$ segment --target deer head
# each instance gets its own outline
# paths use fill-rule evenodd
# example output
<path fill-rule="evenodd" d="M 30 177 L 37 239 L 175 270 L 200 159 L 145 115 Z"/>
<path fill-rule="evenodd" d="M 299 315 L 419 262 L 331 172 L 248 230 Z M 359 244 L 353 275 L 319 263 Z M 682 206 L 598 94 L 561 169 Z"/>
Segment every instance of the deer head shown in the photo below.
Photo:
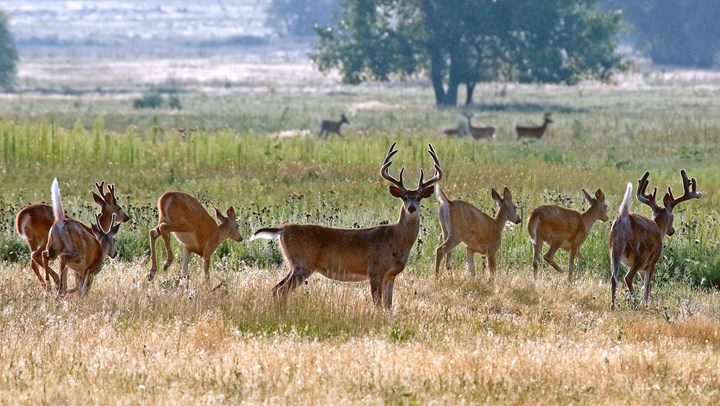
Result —
<path fill-rule="evenodd" d="M 654 188 L 652 195 L 645 192 L 649 183 L 649 172 L 645 172 L 642 178 L 638 180 L 638 184 L 637 199 L 642 203 L 650 207 L 653 213 L 654 220 L 658 226 L 666 235 L 671 236 L 676 232 L 673 226 L 674 215 L 673 217 L 673 210 L 678 204 L 691 199 L 699 199 L 702 195 L 697 189 L 696 178 L 689 179 L 683 168 L 680 172 L 682 180 L 684 192 L 682 196 L 674 198 L 671 188 L 669 186 L 667 192 L 663 198 L 663 206 L 661 207 L 656 203 L 657 188 Z"/>
<path fill-rule="evenodd" d="M 403 178 L 404 168 L 403 166 L 400 171 L 399 179 L 393 178 L 389 173 L 388 169 L 392 162 L 389 160 L 398 152 L 394 148 L 397 143 L 393 143 L 390 148 L 386 156 L 381 169 L 381 176 L 387 180 L 392 184 L 389 188 L 390 194 L 395 197 L 403 200 L 403 209 L 405 213 L 412 215 L 417 215 L 420 207 L 420 201 L 431 196 L 434 190 L 433 185 L 442 179 L 442 172 L 438 158 L 431 144 L 427 144 L 429 148 L 428 152 L 434 162 L 435 173 L 433 177 L 425 183 L 424 179 L 424 172 L 421 168 L 419 183 L 417 189 L 410 190 L 405 187 Z"/>

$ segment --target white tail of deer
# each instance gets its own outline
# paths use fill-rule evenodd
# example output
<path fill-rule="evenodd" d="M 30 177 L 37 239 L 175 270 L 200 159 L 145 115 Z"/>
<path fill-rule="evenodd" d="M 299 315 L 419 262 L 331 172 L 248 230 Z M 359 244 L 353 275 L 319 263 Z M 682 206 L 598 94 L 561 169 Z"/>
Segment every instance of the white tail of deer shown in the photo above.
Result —
<path fill-rule="evenodd" d="M 199 202 L 196 198 L 181 192 L 166 192 L 158 199 L 159 222 L 158 226 L 150 231 L 151 261 L 151 268 L 147 276 L 149 282 L 153 279 L 157 271 L 156 240 L 160 235 L 163 239 L 167 254 L 167 258 L 163 267 L 163 272 L 172 264 L 174 257 L 170 245 L 169 237 L 171 232 L 183 247 L 182 269 L 181 275 L 187 278 L 190 254 L 194 253 L 202 257 L 205 281 L 209 281 L 209 271 L 212 255 L 220 243 L 227 239 L 231 239 L 238 242 L 242 241 L 235 215 L 235 211 L 233 207 L 228 208 L 225 216 L 215 208 L 216 217 L 220 223 L 216 223 Z"/>
<path fill-rule="evenodd" d="M 397 275 L 404 270 L 410 251 L 416 240 L 420 229 L 420 201 L 431 196 L 434 184 L 442 178 L 442 172 L 438 158 L 431 144 L 428 151 L 434 162 L 435 174 L 428 182 L 423 181 L 423 172 L 421 168 L 418 189 L 410 190 L 405 187 L 403 179 L 404 167 L 400 172 L 399 180 L 392 177 L 388 171 L 392 157 L 397 151 L 393 142 L 381 166 L 381 176 L 390 182 L 390 195 L 403 200 L 399 218 L 396 223 L 363 229 L 340 229 L 308 224 L 301 225 L 288 224 L 275 228 L 263 228 L 254 233 L 250 240 L 261 238 L 279 238 L 280 248 L 289 269 L 287 276 L 273 289 L 274 296 L 284 301 L 290 290 L 294 289 L 316 271 L 330 279 L 351 282 L 369 280 L 372 299 L 377 306 L 384 304 L 385 308 L 390 309 L 392 305 L 394 282 Z"/>
<path fill-rule="evenodd" d="M 117 254 L 114 239 L 114 235 L 118 232 L 120 224 L 115 224 L 115 214 L 112 215 L 107 232 L 101 225 L 102 214 L 98 214 L 92 227 L 88 227 L 76 220 L 66 217 L 62 206 L 60 193 L 57 180 L 53 181 L 52 190 L 53 211 L 55 219 L 49 231 L 47 244 L 43 253 L 43 264 L 46 273 L 54 279 L 60 293 L 63 294 L 67 292 L 67 268 L 73 269 L 76 275 L 76 288 L 71 291 L 80 290 L 84 295 L 91 286 L 94 278 L 100 271 L 105 257 L 114 258 Z M 59 261 L 58 269 L 59 276 L 49 268 L 49 262 L 57 257 Z"/>
<path fill-rule="evenodd" d="M 578 261 L 577 272 L 580 273 L 581 267 L 581 258 L 579 250 L 589 233 L 593 225 L 597 220 L 608 221 L 607 210 L 604 193 L 599 188 L 595 193 L 594 199 L 586 190 L 582 189 L 585 198 L 590 204 L 590 208 L 583 213 L 553 205 L 546 205 L 535 208 L 529 217 L 528 224 L 528 230 L 533 248 L 533 276 L 537 278 L 537 272 L 541 264 L 542 249 L 544 244 L 549 244 L 549 249 L 544 257 L 545 261 L 558 271 L 563 271 L 553 258 L 555 253 L 559 248 L 569 252 L 568 273 L 569 280 L 573 278 L 573 265 L 576 257 Z"/>
<path fill-rule="evenodd" d="M 46 273 L 45 278 L 40 275 L 39 268 L 44 267 L 42 253 L 46 248 L 48 240 L 48 234 L 54 221 L 53 206 L 44 204 L 33 204 L 23 208 L 16 216 L 16 227 L 18 235 L 28 244 L 31 254 L 30 266 L 40 283 L 49 289 L 50 275 Z M 105 181 L 94 183 L 100 194 L 92 193 L 94 200 L 100 207 L 102 230 L 110 229 L 112 216 L 115 215 L 117 221 L 122 223 L 131 219 L 123 210 L 117 201 L 114 184 L 108 184 L 108 193 L 104 192 Z"/>
<path fill-rule="evenodd" d="M 515 122 L 515 129 L 518 141 L 523 138 L 538 139 L 542 138 L 549 124 L 554 122 L 550 117 L 551 113 L 544 113 L 544 119 L 542 125 L 537 127 L 529 127 L 519 126 Z"/>
<path fill-rule="evenodd" d="M 472 125 L 471 119 L 474 115 L 471 113 L 461 113 L 466 117 L 467 121 L 467 130 L 471 136 L 475 139 L 485 139 L 494 138 L 496 130 L 496 128 L 491 126 L 477 127 Z"/>
<path fill-rule="evenodd" d="M 649 172 L 645 172 L 642 178 L 638 180 L 638 190 L 636 195 L 638 200 L 651 208 L 653 215 L 653 220 L 636 213 L 630 213 L 629 208 L 632 185 L 628 185 L 618 216 L 611 227 L 610 238 L 611 280 L 611 308 L 614 309 L 618 275 L 621 263 L 630 268 L 623 279 L 631 296 L 634 294 L 633 285 L 633 279 L 639 271 L 643 276 L 643 306 L 647 306 L 648 301 L 651 291 L 651 281 L 654 274 L 657 262 L 661 255 L 665 235 L 672 236 L 675 231 L 673 227 L 673 210 L 678 204 L 691 199 L 699 199 L 702 195 L 697 189 L 697 183 L 695 178 L 689 179 L 684 169 L 680 173 L 682 180 L 684 192 L 682 196 L 674 198 L 670 186 L 664 196 L 662 208 L 656 202 L 657 188 L 651 194 L 647 194 L 646 190 L 649 183 Z"/>
<path fill-rule="evenodd" d="M 342 137 L 341 131 L 340 131 L 342 124 L 349 124 L 349 122 L 344 114 L 341 114 L 341 121 L 320 120 L 320 130 L 317 136 L 327 139 L 330 134 L 336 134 L 341 137 Z"/>
<path fill-rule="evenodd" d="M 510 190 L 505 186 L 502 198 L 494 188 L 491 191 L 491 196 L 498 206 L 498 210 L 494 219 L 471 204 L 460 200 L 449 200 L 437 184 L 436 187 L 436 198 L 440 201 L 439 218 L 444 241 L 436 250 L 436 276 L 440 275 L 440 266 L 443 259 L 447 255 L 446 266 L 449 271 L 451 267 L 451 258 L 450 253 L 454 247 L 461 243 L 466 244 L 466 259 L 471 275 L 475 276 L 474 254 L 478 253 L 486 257 L 486 266 L 490 268 L 493 280 L 496 274 L 496 256 L 501 244 L 501 235 L 507 221 L 517 224 L 521 221 L 516 212 L 517 207 L 513 202 Z"/>

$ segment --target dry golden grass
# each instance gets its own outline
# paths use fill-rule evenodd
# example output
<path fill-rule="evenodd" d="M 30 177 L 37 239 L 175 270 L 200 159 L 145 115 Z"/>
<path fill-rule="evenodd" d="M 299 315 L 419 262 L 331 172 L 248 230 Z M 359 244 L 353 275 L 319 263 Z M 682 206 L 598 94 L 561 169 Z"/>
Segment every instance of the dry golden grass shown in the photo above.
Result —
<path fill-rule="evenodd" d="M 0 279 L 0 399 L 17 403 L 83 404 L 87 403 L 158 404 L 226 402 L 316 404 L 357 403 L 520 403 L 524 404 L 611 403 L 715 403 L 720 396 L 720 301 L 717 293 L 693 290 L 669 283 L 655 291 L 651 309 L 608 310 L 609 284 L 589 277 L 568 285 L 565 276 L 547 272 L 535 283 L 528 269 L 503 270 L 493 288 L 485 278 L 472 279 L 459 269 L 437 280 L 408 269 L 397 281 L 394 313 L 379 312 L 372 306 L 367 283 L 341 284 L 316 276 L 293 294 L 284 309 L 272 302 L 269 289 L 282 277 L 278 271 L 247 269 L 219 259 L 214 266 L 212 284 L 205 286 L 195 264 L 189 289 L 175 288 L 176 266 L 149 286 L 143 281 L 147 263 L 114 263 L 106 266 L 87 297 L 72 295 L 62 299 L 42 292 L 28 269 L 19 265 L 3 265 Z M 209 291 L 221 278 L 226 284 L 218 290 Z"/>

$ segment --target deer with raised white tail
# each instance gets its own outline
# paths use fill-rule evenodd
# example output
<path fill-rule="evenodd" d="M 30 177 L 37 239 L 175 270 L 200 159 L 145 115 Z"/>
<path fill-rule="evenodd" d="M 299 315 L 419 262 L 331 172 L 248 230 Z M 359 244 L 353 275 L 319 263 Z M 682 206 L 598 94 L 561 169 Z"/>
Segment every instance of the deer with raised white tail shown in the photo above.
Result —
<path fill-rule="evenodd" d="M 672 236 L 675 232 L 673 225 L 673 209 L 682 202 L 693 199 L 699 199 L 702 195 L 697 189 L 697 183 L 695 178 L 689 179 L 684 169 L 680 173 L 682 180 L 684 192 L 682 196 L 675 199 L 669 186 L 664 196 L 662 208 L 656 202 L 657 188 L 651 194 L 647 194 L 646 190 L 649 183 L 649 172 L 645 172 L 642 178 L 638 180 L 638 190 L 636 195 L 638 200 L 651 208 L 653 215 L 653 220 L 636 213 L 630 213 L 630 204 L 632 189 L 632 184 L 628 183 L 625 195 L 619 210 L 619 214 L 612 225 L 610 235 L 611 282 L 611 308 L 615 309 L 615 300 L 618 275 L 621 263 L 629 268 L 624 280 L 630 295 L 634 295 L 633 284 L 633 279 L 638 272 L 642 273 L 644 290 L 642 303 L 646 308 L 651 291 L 651 281 L 654 274 L 657 262 L 661 255 L 665 236 Z"/>
<path fill-rule="evenodd" d="M 209 271 L 212 255 L 220 243 L 227 239 L 231 239 L 238 242 L 242 241 L 235 215 L 235 210 L 231 205 L 224 216 L 218 209 L 214 209 L 219 224 L 209 215 L 197 199 L 186 193 L 167 191 L 158 199 L 159 225 L 154 229 L 150 230 L 151 268 L 147 276 L 148 280 L 152 281 L 157 271 L 156 240 L 161 235 L 168 255 L 163 267 L 164 272 L 172 263 L 174 258 L 170 245 L 169 237 L 171 232 L 183 247 L 182 267 L 181 276 L 187 278 L 190 255 L 194 253 L 203 258 L 203 268 L 206 282 L 209 282 Z"/>
<path fill-rule="evenodd" d="M 343 113 L 340 121 L 320 120 L 320 130 L 317 137 L 324 137 L 326 140 L 330 134 L 336 134 L 342 138 L 342 135 L 340 131 L 342 124 L 349 124 L 349 122 Z"/>
<path fill-rule="evenodd" d="M 289 269 L 287 276 L 275 286 L 273 293 L 276 298 L 284 301 L 289 291 L 297 287 L 316 271 L 328 278 L 341 281 L 356 282 L 369 280 L 372 299 L 377 307 L 383 304 L 388 311 L 392 306 L 394 284 L 396 276 L 404 270 L 411 250 L 418 236 L 420 228 L 420 200 L 430 197 L 433 192 L 433 185 L 442 178 L 442 172 L 438 158 L 432 146 L 428 145 L 428 151 L 434 162 L 435 175 L 425 183 L 423 179 L 423 170 L 420 171 L 420 179 L 417 189 L 411 191 L 405 187 L 403 179 L 403 168 L 398 179 L 393 178 L 388 171 L 392 157 L 397 151 L 393 142 L 383 162 L 380 173 L 382 177 L 391 183 L 389 190 L 391 195 L 402 200 L 399 218 L 395 223 L 362 229 L 341 229 L 309 224 L 288 224 L 275 228 L 263 228 L 256 231 L 250 239 L 264 238 L 269 239 L 279 238 L 281 252 Z"/>
<path fill-rule="evenodd" d="M 451 258 L 450 253 L 454 247 L 461 243 L 466 244 L 466 262 L 472 276 L 476 274 L 475 269 L 474 254 L 478 253 L 486 257 L 486 267 L 490 268 L 491 274 L 494 280 L 496 273 L 496 256 L 501 244 L 501 235 L 508 220 L 518 225 L 521 220 L 516 211 L 517 207 L 513 202 L 511 192 L 507 187 L 504 188 L 502 198 L 494 188 L 490 191 L 492 198 L 499 207 L 494 219 L 471 204 L 460 200 L 449 200 L 438 185 L 436 185 L 436 197 L 441 204 L 439 210 L 439 218 L 444 241 L 436 250 L 436 277 L 440 276 L 440 268 L 443 258 L 447 256 L 446 265 L 447 269 L 451 270 Z"/>
<path fill-rule="evenodd" d="M 533 248 L 533 276 L 537 278 L 537 272 L 541 264 L 542 249 L 544 244 L 549 245 L 549 249 L 543 258 L 549 264 L 559 272 L 563 272 L 559 265 L 553 259 L 555 253 L 559 248 L 567 251 L 569 255 L 568 270 L 568 278 L 572 280 L 575 257 L 578 261 L 577 270 L 578 275 L 581 269 L 581 257 L 579 249 L 587 237 L 592 227 L 597 220 L 605 222 L 609 220 L 607 213 L 607 206 L 605 202 L 605 196 L 601 189 L 596 190 L 594 199 L 585 189 L 581 189 L 591 208 L 583 213 L 554 205 L 545 205 L 537 207 L 531 212 L 528 222 L 528 230 Z"/>
<path fill-rule="evenodd" d="M 119 230 L 120 224 L 115 224 L 116 215 L 112 214 L 107 230 L 101 224 L 102 214 L 98 214 L 92 227 L 88 227 L 76 220 L 66 217 L 63 209 L 58 182 L 55 178 L 51 187 L 54 221 L 48 234 L 46 247 L 42 254 L 45 272 L 53 278 L 61 295 L 67 293 L 67 267 L 75 272 L 76 287 L 69 292 L 79 291 L 84 295 L 91 286 L 94 278 L 100 271 L 105 257 L 115 258 L 117 254 L 114 237 Z M 49 262 L 56 258 L 59 262 L 58 267 L 59 276 L 49 268 Z"/>
<path fill-rule="evenodd" d="M 518 141 L 523 138 L 538 139 L 542 138 L 546 130 L 547 130 L 548 124 L 553 123 L 550 112 L 544 114 L 543 119 L 543 123 L 541 126 L 533 127 L 518 126 L 516 121 L 514 125 Z"/>
<path fill-rule="evenodd" d="M 33 204 L 23 208 L 16 216 L 16 229 L 19 236 L 28 244 L 31 254 L 30 266 L 39 281 L 44 287 L 49 288 L 50 275 L 46 273 L 44 280 L 38 269 L 43 267 L 42 252 L 46 249 L 49 231 L 54 221 L 53 209 L 51 205 L 43 204 Z M 109 183 L 107 194 L 104 190 L 106 182 L 94 183 L 99 193 L 92 193 L 94 200 L 100 207 L 100 215 L 101 227 L 105 230 L 110 229 L 112 216 L 115 215 L 117 221 L 121 223 L 129 221 L 130 217 L 123 211 L 116 198 L 115 186 Z"/>
<path fill-rule="evenodd" d="M 496 128 L 492 126 L 473 126 L 471 120 L 474 114 L 470 113 L 462 113 L 462 115 L 466 117 L 467 121 L 467 130 L 470 135 L 475 139 L 487 139 L 494 138 L 496 130 Z"/>

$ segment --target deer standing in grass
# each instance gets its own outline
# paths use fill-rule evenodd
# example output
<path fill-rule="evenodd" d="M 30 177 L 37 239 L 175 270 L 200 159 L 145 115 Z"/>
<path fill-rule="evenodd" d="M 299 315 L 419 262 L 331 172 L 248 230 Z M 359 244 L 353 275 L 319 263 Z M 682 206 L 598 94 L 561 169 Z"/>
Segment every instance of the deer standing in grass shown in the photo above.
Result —
<path fill-rule="evenodd" d="M 148 280 L 152 281 L 157 271 L 157 261 L 155 244 L 157 238 L 161 235 L 168 255 L 163 267 L 163 272 L 172 264 L 174 257 L 171 249 L 169 235 L 173 234 L 183 247 L 182 267 L 181 276 L 187 278 L 190 255 L 194 253 L 202 257 L 205 281 L 209 282 L 209 271 L 212 255 L 220 243 L 227 239 L 231 239 L 238 242 L 243 240 L 239 233 L 239 226 L 236 220 L 235 211 L 232 206 L 228 208 L 225 217 L 219 210 L 215 209 L 216 217 L 220 223 L 216 223 L 203 207 L 197 199 L 185 193 L 168 191 L 163 194 L 158 200 L 159 224 L 155 229 L 150 230 L 151 262 L 151 268 L 147 276 Z"/>
<path fill-rule="evenodd" d="M 51 187 L 54 220 L 47 237 L 47 244 L 42 254 L 45 272 L 53 278 L 58 288 L 59 293 L 63 294 L 67 293 L 67 267 L 75 271 L 77 286 L 69 292 L 79 291 L 84 295 L 91 286 L 94 278 L 100 271 L 105 257 L 116 258 L 117 252 L 113 236 L 119 231 L 120 224 L 115 224 L 116 215 L 112 214 L 107 231 L 101 224 L 102 213 L 97 215 L 93 227 L 88 227 L 76 220 L 66 217 L 63 208 L 57 179 L 54 179 Z M 59 259 L 58 270 L 59 276 L 49 268 L 49 262 L 55 258 Z"/>
<path fill-rule="evenodd" d="M 50 275 L 46 273 L 44 280 L 38 269 L 44 267 L 42 253 L 46 248 L 50 229 L 54 222 L 53 209 L 51 205 L 43 204 L 33 204 L 23 208 L 16 216 L 16 227 L 18 235 L 28 244 L 31 254 L 30 266 L 39 281 L 44 287 L 49 288 L 50 280 Z M 123 223 L 129 221 L 130 217 L 123 211 L 117 201 L 114 184 L 108 184 L 108 193 L 104 192 L 106 182 L 94 183 L 99 193 L 92 193 L 94 200 L 100 207 L 100 224 L 103 230 L 110 229 L 113 214 L 118 222 Z"/>
<path fill-rule="evenodd" d="M 405 187 L 403 179 L 403 167 L 398 181 L 390 175 L 388 169 L 391 164 L 391 157 L 397 153 L 393 142 L 383 162 L 380 173 L 382 177 L 391 183 L 389 190 L 391 195 L 403 201 L 397 223 L 362 229 L 341 229 L 309 224 L 288 224 L 275 228 L 263 228 L 255 232 L 251 239 L 263 238 L 270 239 L 279 238 L 281 252 L 289 269 L 287 276 L 275 286 L 273 293 L 275 297 L 284 301 L 289 291 L 294 289 L 316 271 L 328 278 L 341 281 L 354 282 L 369 280 L 372 299 L 377 307 L 383 304 L 387 310 L 391 309 L 395 278 L 405 267 L 411 250 L 418 236 L 420 228 L 420 203 L 422 199 L 430 197 L 433 192 L 433 185 L 442 178 L 442 172 L 438 158 L 431 144 L 428 151 L 434 162 L 435 174 L 430 180 L 424 182 L 421 168 L 418 189 L 410 190 Z"/>
<path fill-rule="evenodd" d="M 544 120 L 542 125 L 537 127 L 529 127 L 519 126 L 515 122 L 515 129 L 518 141 L 523 138 L 538 139 L 542 138 L 549 124 L 554 122 L 550 117 L 551 113 L 544 113 Z"/>
<path fill-rule="evenodd" d="M 471 119 L 474 115 L 471 113 L 462 113 L 467 119 L 467 130 L 471 136 L 475 139 L 485 139 L 494 138 L 496 130 L 496 128 L 491 126 L 481 127 L 472 126 Z"/>
<path fill-rule="evenodd" d="M 674 198 L 670 186 L 664 196 L 662 208 L 656 203 L 657 187 L 652 194 L 647 194 L 646 190 L 649 183 L 649 172 L 645 172 L 642 178 L 638 180 L 637 200 L 650 207 L 653 214 L 653 220 L 636 213 L 629 213 L 632 190 L 632 184 L 628 183 L 625 195 L 619 210 L 619 214 L 612 225 L 610 235 L 611 281 L 612 288 L 611 308 L 615 310 L 615 300 L 618 275 L 621 263 L 629 268 L 624 280 L 630 295 L 634 295 L 633 284 L 633 279 L 638 272 L 642 272 L 644 292 L 642 304 L 646 307 L 651 291 L 651 281 L 658 261 L 661 255 L 665 235 L 672 236 L 675 231 L 673 224 L 673 210 L 678 204 L 691 199 L 699 199 L 702 195 L 697 189 L 697 183 L 695 177 L 689 180 L 685 170 L 680 170 L 684 192 L 682 196 Z"/>
<path fill-rule="evenodd" d="M 501 235 L 507 221 L 517 224 L 521 221 L 516 211 L 517 207 L 512 200 L 511 191 L 505 186 L 502 198 L 494 188 L 491 191 L 491 196 L 498 206 L 498 210 L 494 219 L 471 204 L 460 200 L 449 200 L 438 185 L 436 185 L 436 197 L 440 203 L 439 218 L 443 234 L 444 241 L 436 250 L 436 277 L 440 276 L 440 266 L 443 259 L 447 255 L 446 265 L 447 269 L 451 270 L 451 258 L 450 253 L 454 247 L 461 243 L 466 244 L 466 262 L 472 276 L 476 275 L 475 269 L 474 254 L 478 253 L 486 257 L 486 267 L 490 268 L 491 274 L 494 280 L 496 273 L 496 256 L 501 244 Z"/>
<path fill-rule="evenodd" d="M 535 208 L 530 215 L 528 222 L 528 230 L 533 248 L 533 276 L 537 278 L 537 272 L 541 264 L 541 256 L 544 243 L 549 244 L 549 249 L 543 258 L 549 264 L 559 272 L 563 272 L 559 265 L 554 261 L 553 256 L 558 249 L 562 249 L 568 252 L 569 256 L 568 269 L 569 279 L 573 279 L 573 270 L 575 258 L 578 260 L 577 271 L 579 275 L 581 268 L 581 256 L 578 250 L 585 240 L 596 220 L 608 221 L 607 210 L 604 193 L 599 188 L 595 193 L 594 199 L 585 189 L 581 189 L 591 208 L 582 213 L 554 205 L 545 205 Z"/>
<path fill-rule="evenodd" d="M 336 134 L 342 138 L 341 129 L 342 124 L 349 124 L 349 122 L 344 114 L 341 115 L 341 121 L 320 120 L 320 130 L 317 136 L 326 138 L 332 133 Z"/>

